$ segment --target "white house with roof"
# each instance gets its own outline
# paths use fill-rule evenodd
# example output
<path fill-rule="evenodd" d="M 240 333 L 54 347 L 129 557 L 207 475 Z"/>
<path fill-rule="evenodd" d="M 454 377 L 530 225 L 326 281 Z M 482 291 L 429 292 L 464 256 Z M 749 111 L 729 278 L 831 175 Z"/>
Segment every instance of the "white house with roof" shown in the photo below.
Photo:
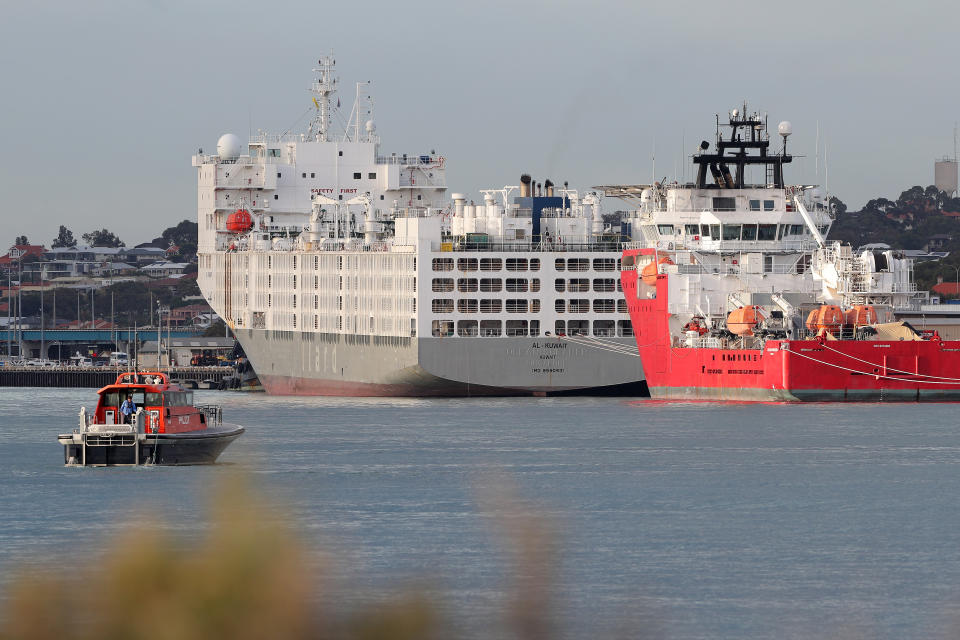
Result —
<path fill-rule="evenodd" d="M 186 263 L 177 263 L 162 261 L 142 267 L 141 271 L 152 277 L 158 278 L 179 277 L 184 276 L 184 271 L 189 265 Z"/>

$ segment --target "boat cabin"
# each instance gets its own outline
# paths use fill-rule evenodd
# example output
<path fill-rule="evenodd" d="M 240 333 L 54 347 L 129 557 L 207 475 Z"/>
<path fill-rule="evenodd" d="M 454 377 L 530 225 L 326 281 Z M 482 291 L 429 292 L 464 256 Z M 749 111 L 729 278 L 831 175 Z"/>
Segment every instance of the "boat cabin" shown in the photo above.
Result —
<path fill-rule="evenodd" d="M 160 372 L 128 372 L 119 375 L 114 383 L 99 390 L 95 419 L 96 424 L 119 424 L 124 423 L 120 408 L 129 395 L 138 409 L 143 409 L 146 414 L 145 429 L 151 433 L 179 433 L 207 429 L 207 421 L 205 413 L 193 405 L 193 394 L 179 385 L 170 382 L 167 374 Z"/>

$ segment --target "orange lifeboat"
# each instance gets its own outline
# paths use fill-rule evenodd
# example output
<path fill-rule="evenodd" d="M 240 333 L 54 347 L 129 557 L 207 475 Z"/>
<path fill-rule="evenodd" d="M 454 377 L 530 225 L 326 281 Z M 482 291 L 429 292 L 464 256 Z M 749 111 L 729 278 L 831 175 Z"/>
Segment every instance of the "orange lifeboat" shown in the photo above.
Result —
<path fill-rule="evenodd" d="M 730 312 L 727 317 L 727 329 L 732 333 L 739 336 L 754 336 L 753 331 L 759 323 L 767 318 L 762 307 L 755 305 L 750 306 L 740 307 Z"/>
<path fill-rule="evenodd" d="M 671 265 L 675 263 L 667 256 L 665 256 L 660 258 L 658 262 L 652 262 L 648 264 L 642 269 L 641 276 L 643 283 L 652 286 L 656 284 L 656 279 L 659 272 L 659 265 Z"/>
<path fill-rule="evenodd" d="M 855 327 L 876 324 L 878 321 L 878 316 L 875 308 L 871 305 L 856 305 L 845 312 L 845 324 Z"/>
<path fill-rule="evenodd" d="M 833 333 L 838 333 L 844 324 L 846 319 L 844 312 L 839 306 L 833 305 L 821 305 L 820 307 L 811 311 L 806 320 L 806 326 L 808 330 L 815 332 L 823 330 Z"/>
<path fill-rule="evenodd" d="M 230 214 L 227 219 L 226 226 L 227 230 L 232 233 L 244 233 L 252 228 L 252 219 L 250 213 L 245 209 L 237 209 L 235 212 Z"/>

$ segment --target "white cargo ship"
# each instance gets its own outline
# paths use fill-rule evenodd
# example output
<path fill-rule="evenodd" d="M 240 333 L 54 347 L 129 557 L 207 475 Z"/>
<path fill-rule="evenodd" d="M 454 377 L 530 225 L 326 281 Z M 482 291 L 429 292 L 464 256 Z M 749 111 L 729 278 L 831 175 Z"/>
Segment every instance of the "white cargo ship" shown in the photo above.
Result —
<path fill-rule="evenodd" d="M 646 389 L 619 280 L 620 236 L 605 232 L 598 194 L 557 188 L 547 179 L 542 185 L 523 175 L 519 185 L 481 192 L 476 203 L 461 194 L 446 195 L 445 159 L 436 152 L 381 156 L 366 84 L 358 84 L 351 114 L 334 126 L 340 115 L 333 57 L 321 58 L 312 87 L 314 113 L 305 134 L 251 135 L 245 154 L 239 137 L 228 133 L 219 139 L 216 154 L 196 154 L 192 162 L 198 168 L 199 285 L 207 300 L 234 331 L 267 392 L 277 394 L 367 396 L 442 396 L 589 393 L 641 394 Z M 578 336 L 576 344 L 557 336 Z"/>

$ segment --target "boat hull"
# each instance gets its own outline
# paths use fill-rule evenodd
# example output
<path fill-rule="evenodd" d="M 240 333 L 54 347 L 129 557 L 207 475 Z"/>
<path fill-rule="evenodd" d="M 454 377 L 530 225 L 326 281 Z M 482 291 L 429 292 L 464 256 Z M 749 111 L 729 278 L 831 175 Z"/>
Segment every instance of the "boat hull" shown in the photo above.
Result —
<path fill-rule="evenodd" d="M 120 466 L 152 464 L 157 465 L 190 465 L 213 464 L 230 444 L 245 431 L 244 426 L 225 424 L 220 427 L 207 429 L 201 432 L 157 434 L 124 434 L 107 439 L 90 433 L 86 446 L 71 434 L 62 435 L 59 439 L 64 446 L 64 463 L 71 466 Z"/>
<path fill-rule="evenodd" d="M 236 334 L 267 392 L 277 395 L 382 396 L 437 397 L 547 395 L 565 395 L 569 394 L 647 396 L 641 359 L 632 353 L 635 344 L 632 337 L 602 339 L 605 350 L 554 337 L 442 338 L 383 338 L 375 341 L 366 336 L 346 336 L 334 334 L 237 330 Z"/>

